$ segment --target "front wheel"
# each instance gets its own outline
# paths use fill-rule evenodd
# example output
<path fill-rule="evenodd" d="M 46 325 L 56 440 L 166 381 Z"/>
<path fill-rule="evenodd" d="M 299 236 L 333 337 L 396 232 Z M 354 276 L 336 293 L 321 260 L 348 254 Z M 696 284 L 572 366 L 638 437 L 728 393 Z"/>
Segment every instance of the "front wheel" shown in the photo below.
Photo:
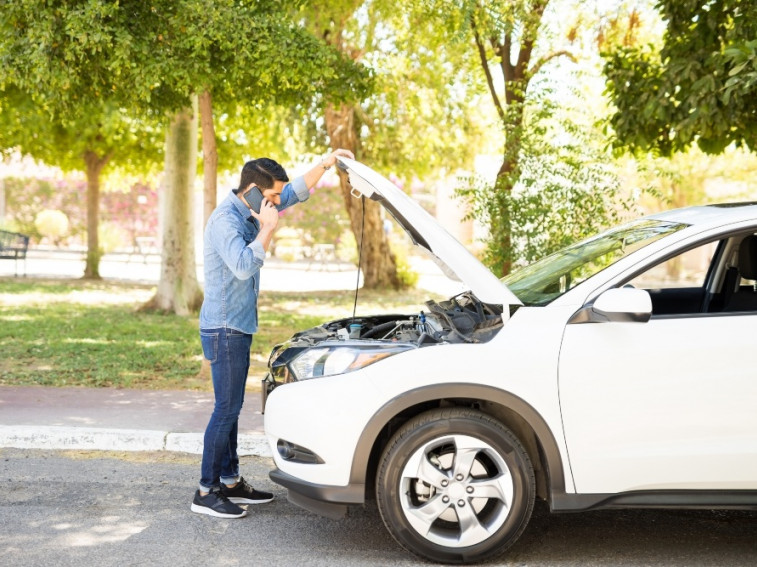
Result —
<path fill-rule="evenodd" d="M 398 543 L 406 549 L 429 560 L 448 563 L 464 563 L 481 561 L 501 554 L 515 542 L 525 528 L 532 512 L 535 495 L 534 469 L 525 450 L 515 435 L 495 419 L 481 412 L 465 408 L 434 409 L 415 417 L 396 432 L 383 453 L 377 477 L 377 502 L 384 524 Z"/>

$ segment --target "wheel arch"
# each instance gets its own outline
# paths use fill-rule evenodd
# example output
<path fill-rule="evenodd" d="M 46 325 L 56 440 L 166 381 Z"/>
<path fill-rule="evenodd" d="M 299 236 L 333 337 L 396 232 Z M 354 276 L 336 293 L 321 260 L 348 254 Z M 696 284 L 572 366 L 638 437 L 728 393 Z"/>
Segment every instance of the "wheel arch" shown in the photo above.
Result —
<path fill-rule="evenodd" d="M 411 418 L 430 409 L 446 406 L 463 406 L 474 407 L 496 418 L 519 438 L 528 452 L 537 479 L 537 495 L 548 501 L 553 494 L 565 494 L 564 467 L 558 446 L 551 431 L 542 417 L 532 406 L 516 395 L 490 386 L 465 383 L 450 383 L 426 386 L 403 393 L 384 404 L 372 417 L 364 428 L 358 441 L 353 458 L 350 476 L 350 484 L 365 485 L 367 492 L 373 485 L 373 478 L 381 453 L 395 431 Z"/>

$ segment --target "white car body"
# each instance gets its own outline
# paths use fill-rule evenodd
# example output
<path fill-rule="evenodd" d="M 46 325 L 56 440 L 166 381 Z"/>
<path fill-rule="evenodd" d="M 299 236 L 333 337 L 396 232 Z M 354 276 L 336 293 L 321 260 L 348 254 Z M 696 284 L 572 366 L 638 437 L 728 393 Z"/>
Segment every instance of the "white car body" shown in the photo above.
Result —
<path fill-rule="evenodd" d="M 340 516 L 348 505 L 363 503 L 388 437 L 405 421 L 436 404 L 444 407 L 462 405 L 500 421 L 519 438 L 534 465 L 537 492 L 554 511 L 587 509 L 605 505 L 731 507 L 757 508 L 757 357 L 754 352 L 757 311 L 707 312 L 657 316 L 650 299 L 657 291 L 622 288 L 632 277 L 672 255 L 710 241 L 723 240 L 721 257 L 743 235 L 757 233 L 757 204 L 727 207 L 697 207 L 653 215 L 648 219 L 686 225 L 626 255 L 544 305 L 526 305 L 427 214 L 398 189 L 364 165 L 345 159 L 340 165 L 347 170 L 355 193 L 370 197 L 377 191 L 423 239 L 425 244 L 483 303 L 503 305 L 502 326 L 487 342 L 444 342 L 403 351 L 353 371 L 324 377 L 292 381 L 271 391 L 265 402 L 265 429 L 277 468 L 271 478 L 288 488 L 291 501 L 325 515 Z M 432 560 L 475 561 L 493 554 L 491 549 L 465 554 L 478 546 L 430 538 L 422 549 L 398 539 L 403 546 Z M 311 451 L 321 462 L 300 462 L 281 450 L 282 441 Z M 724 260 L 710 270 L 705 288 L 714 293 L 728 266 Z"/>

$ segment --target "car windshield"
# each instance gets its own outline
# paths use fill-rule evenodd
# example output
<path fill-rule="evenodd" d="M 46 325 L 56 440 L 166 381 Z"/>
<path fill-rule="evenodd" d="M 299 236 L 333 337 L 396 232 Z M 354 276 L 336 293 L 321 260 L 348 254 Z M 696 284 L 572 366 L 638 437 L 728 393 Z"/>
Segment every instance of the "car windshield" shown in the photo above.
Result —
<path fill-rule="evenodd" d="M 545 305 L 629 254 L 687 226 L 683 224 L 651 220 L 637 220 L 565 248 L 532 264 L 513 272 L 500 280 L 526 305 L 537 306 Z"/>

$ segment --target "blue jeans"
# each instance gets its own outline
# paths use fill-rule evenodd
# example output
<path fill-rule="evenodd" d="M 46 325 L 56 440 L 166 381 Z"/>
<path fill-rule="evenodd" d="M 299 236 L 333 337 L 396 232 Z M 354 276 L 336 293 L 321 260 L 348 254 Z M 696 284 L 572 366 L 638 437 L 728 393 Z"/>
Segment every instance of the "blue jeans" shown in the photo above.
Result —
<path fill-rule="evenodd" d="M 239 461 L 237 450 L 238 419 L 244 400 L 245 387 L 250 363 L 250 349 L 252 342 L 252 335 L 228 328 L 216 328 L 212 329 L 200 329 L 200 335 L 204 357 L 210 361 L 215 398 L 214 409 L 205 432 L 200 485 L 201 490 L 206 491 L 221 484 L 232 484 L 239 479 Z"/>

